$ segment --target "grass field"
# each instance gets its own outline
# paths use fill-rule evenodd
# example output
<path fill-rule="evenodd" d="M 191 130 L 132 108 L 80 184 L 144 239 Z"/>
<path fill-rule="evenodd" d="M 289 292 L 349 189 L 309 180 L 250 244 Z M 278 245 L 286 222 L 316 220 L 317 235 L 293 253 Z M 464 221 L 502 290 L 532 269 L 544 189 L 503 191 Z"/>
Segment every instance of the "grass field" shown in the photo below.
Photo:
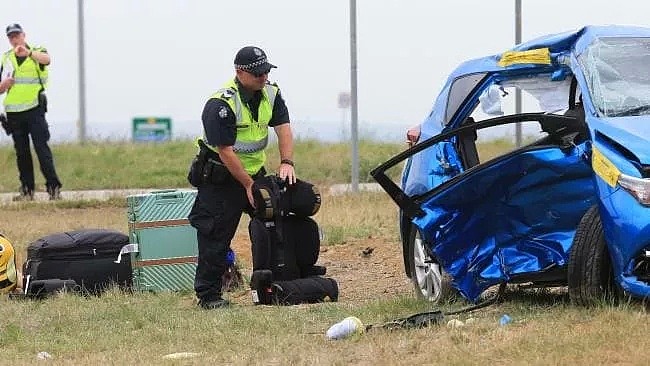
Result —
<path fill-rule="evenodd" d="M 340 302 L 286 307 L 253 306 L 246 288 L 227 295 L 236 304 L 232 308 L 213 311 L 199 310 L 192 293 L 155 294 L 139 293 L 131 294 L 113 290 L 100 297 L 84 297 L 66 294 L 43 301 L 15 301 L 0 296 L 0 307 L 6 315 L 0 323 L 0 345 L 3 365 L 38 364 L 37 353 L 46 352 L 52 356 L 51 363 L 68 365 L 113 364 L 117 365 L 150 364 L 368 365 L 429 364 L 454 365 L 480 364 L 527 365 L 567 364 L 578 365 L 648 365 L 646 351 L 650 348 L 650 329 L 646 304 L 637 303 L 603 304 L 587 309 L 573 306 L 567 300 L 566 289 L 532 290 L 509 287 L 503 302 L 472 313 L 447 318 L 442 325 L 416 329 L 390 331 L 378 329 L 340 341 L 326 341 L 323 336 L 329 326 L 352 314 L 368 324 L 379 324 L 420 311 L 431 310 L 432 306 L 413 297 L 411 286 L 403 272 L 396 225 L 396 207 L 384 193 L 365 193 L 357 195 L 324 196 L 322 209 L 315 218 L 326 234 L 319 262 L 327 265 L 329 274 L 340 282 Z M 12 204 L 1 207 L 0 228 L 15 244 L 22 262 L 26 246 L 33 240 L 49 233 L 97 226 L 127 232 L 126 205 L 121 198 L 106 202 L 71 202 Z M 92 148 L 69 145 L 56 147 L 57 158 L 82 166 L 93 162 L 111 166 L 115 173 L 102 175 L 98 188 L 141 187 L 139 171 L 148 172 L 141 177 L 153 188 L 174 186 L 174 174 L 183 174 L 193 150 L 177 142 L 168 146 L 138 145 L 97 146 L 94 159 L 73 157 Z M 305 146 L 297 162 L 316 162 L 331 173 L 318 176 L 304 167 L 311 180 L 324 184 L 345 181 L 345 167 L 339 167 L 346 156 L 346 146 L 318 146 Z M 250 252 L 245 230 L 246 220 L 242 220 L 234 245 L 246 274 L 250 273 Z M 368 144 L 363 151 L 378 157 L 368 157 L 368 169 L 404 147 L 395 145 Z M 97 177 L 85 166 L 76 179 L 68 178 L 70 188 L 94 188 Z M 152 176 L 172 159 L 179 165 L 159 179 Z M 446 320 L 455 319 L 466 322 L 470 317 L 473 321 L 460 328 L 447 327 Z M 459 300 L 434 307 L 448 310 L 468 305 Z M 165 360 L 163 356 L 180 352 L 190 352 L 187 359 Z M 512 318 L 512 323 L 501 326 L 498 321 L 506 313 Z M 358 254 L 365 247 L 375 248 L 370 258 Z M 481 147 L 487 153 L 507 147 L 494 145 Z M 11 179 L 1 177 L 3 188 L 12 190 Z M 7 170 L 14 162 L 1 162 Z"/>
<path fill-rule="evenodd" d="M 99 189 L 184 187 L 189 186 L 186 180 L 187 170 L 191 161 L 197 150 L 192 141 L 174 141 L 160 144 L 138 143 L 99 143 L 91 142 L 85 145 L 69 144 L 61 144 L 52 146 L 57 171 L 64 185 L 64 190 Z M 296 141 L 294 152 L 297 173 L 303 179 L 321 184 L 339 183 L 349 181 L 351 172 L 350 166 L 351 156 L 349 145 L 341 143 L 333 144 L 322 144 L 314 140 Z M 360 169 L 359 174 L 361 182 L 370 182 L 369 170 L 406 147 L 402 144 L 385 144 L 365 141 L 359 143 Z M 13 146 L 5 145 L 0 148 L 0 192 L 8 192 L 17 191 L 19 184 Z M 276 147 L 268 147 L 267 171 L 274 172 L 280 161 Z M 36 157 L 34 153 L 37 190 L 44 190 L 44 180 L 37 167 Z"/>
<path fill-rule="evenodd" d="M 187 187 L 186 175 L 190 163 L 197 150 L 192 141 L 174 141 L 156 144 L 142 143 L 103 143 L 91 142 L 85 145 L 71 144 L 52 145 L 57 170 L 66 190 Z M 294 159 L 298 176 L 302 179 L 322 185 L 349 182 L 351 178 L 351 149 L 348 143 L 336 143 L 324 144 L 314 140 L 299 140 L 295 143 Z M 405 149 L 406 144 L 382 143 L 361 140 L 359 144 L 359 182 L 374 182 L 368 173 L 390 157 Z M 19 186 L 18 175 L 13 147 L 9 145 L 0 145 L 0 188 L 0 192 L 16 192 Z M 512 144 L 505 139 L 478 145 L 481 156 L 493 156 L 499 152 L 512 148 Z M 272 146 L 267 149 L 268 156 L 267 171 L 274 172 L 280 160 L 276 147 Z M 37 190 L 44 190 L 44 179 L 38 170 L 38 166 L 35 154 L 34 159 Z"/>

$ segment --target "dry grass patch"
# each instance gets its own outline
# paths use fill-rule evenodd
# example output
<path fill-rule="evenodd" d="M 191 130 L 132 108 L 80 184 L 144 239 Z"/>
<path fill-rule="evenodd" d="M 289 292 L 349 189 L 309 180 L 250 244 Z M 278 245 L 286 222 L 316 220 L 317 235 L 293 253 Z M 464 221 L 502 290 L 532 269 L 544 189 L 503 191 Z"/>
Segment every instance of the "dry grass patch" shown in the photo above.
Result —
<path fill-rule="evenodd" d="M 424 309 L 426 305 L 405 297 L 378 299 L 364 305 L 333 303 L 287 307 L 242 306 L 216 311 L 204 311 L 194 307 L 190 295 L 166 294 L 126 294 L 114 291 L 99 298 L 88 298 L 66 295 L 38 303 L 8 302 L 0 299 L 0 305 L 15 317 L 0 326 L 2 337 L 0 341 L 6 362 L 13 364 L 28 364 L 34 362 L 36 354 L 41 351 L 49 352 L 59 364 L 160 364 L 164 355 L 177 352 L 190 352 L 200 354 L 184 362 L 191 363 L 333 365 L 356 364 L 430 364 L 453 365 L 493 363 L 510 365 L 531 364 L 574 364 L 581 365 L 604 364 L 647 364 L 643 355 L 637 352 L 650 346 L 647 336 L 647 313 L 635 307 L 601 307 L 589 310 L 558 304 L 541 313 L 521 312 L 515 308 L 526 303 L 514 298 L 508 303 L 460 317 L 461 321 L 473 316 L 476 322 L 457 329 L 451 329 L 443 325 L 420 329 L 390 331 L 375 329 L 366 334 L 339 341 L 326 341 L 323 335 L 328 326 L 351 313 L 370 323 L 379 323 Z M 508 312 L 515 321 L 507 326 L 498 326 L 498 317 Z"/>
<path fill-rule="evenodd" d="M 419 364 L 460 365 L 495 363 L 501 365 L 540 364 L 615 364 L 644 365 L 648 362 L 643 350 L 650 349 L 647 309 L 641 304 L 615 306 L 606 304 L 591 309 L 577 308 L 568 303 L 565 291 L 524 291 L 510 288 L 503 303 L 455 317 L 464 322 L 471 317 L 475 322 L 454 330 L 443 325 L 420 329 L 390 331 L 375 329 L 366 334 L 339 341 L 326 341 L 323 336 L 329 326 L 349 315 L 357 316 L 367 324 L 378 324 L 433 308 L 428 304 L 415 300 L 411 294 L 411 285 L 403 273 L 400 245 L 397 241 L 395 207 L 383 193 L 366 193 L 358 195 L 324 197 L 324 206 L 316 219 L 326 232 L 340 230 L 340 240 L 328 242 L 319 260 L 326 263 L 330 275 L 339 281 L 341 295 L 340 302 L 286 307 L 253 306 L 245 289 L 228 295 L 237 305 L 228 309 L 205 311 L 198 308 L 192 293 L 154 294 L 111 291 L 100 297 L 84 297 L 66 294 L 43 301 L 13 301 L 0 297 L 0 307 L 8 315 L 0 324 L 0 347 L 3 351 L 3 363 L 14 365 L 33 364 L 39 351 L 52 354 L 54 363 L 65 365 L 125 364 L 152 365 L 162 364 L 311 365 L 386 365 Z M 34 239 L 53 232 L 92 227 L 110 228 L 127 232 L 126 207 L 120 200 L 107 203 L 28 204 L 3 207 L 0 225 L 21 251 Z M 249 249 L 245 229 L 247 219 L 243 221 L 233 245 L 242 256 Z M 199 355 L 184 360 L 166 361 L 161 357 L 175 352 L 191 352 Z M 467 305 L 459 301 L 437 307 L 448 311 Z M 499 317 L 509 314 L 514 322 L 505 326 L 499 326 Z M 361 256 L 360 251 L 369 245 L 375 249 L 371 256 Z"/>

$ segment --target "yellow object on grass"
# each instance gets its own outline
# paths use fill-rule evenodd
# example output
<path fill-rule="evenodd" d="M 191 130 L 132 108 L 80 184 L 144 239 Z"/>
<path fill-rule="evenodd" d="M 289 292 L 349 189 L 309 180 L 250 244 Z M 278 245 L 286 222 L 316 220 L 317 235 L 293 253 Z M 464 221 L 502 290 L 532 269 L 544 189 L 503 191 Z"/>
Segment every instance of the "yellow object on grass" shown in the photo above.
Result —
<path fill-rule="evenodd" d="M 17 284 L 17 272 L 15 262 L 15 251 L 10 241 L 0 234 L 0 294 L 5 294 L 14 290 Z"/>

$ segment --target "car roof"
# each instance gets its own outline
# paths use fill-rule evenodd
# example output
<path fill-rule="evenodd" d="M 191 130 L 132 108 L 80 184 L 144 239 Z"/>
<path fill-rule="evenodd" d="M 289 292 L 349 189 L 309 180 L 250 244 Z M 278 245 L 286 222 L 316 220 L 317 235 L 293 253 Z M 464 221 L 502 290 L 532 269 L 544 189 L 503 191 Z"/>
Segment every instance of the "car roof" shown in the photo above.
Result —
<path fill-rule="evenodd" d="M 509 50 L 514 51 L 524 51 L 542 48 L 549 48 L 550 53 L 562 53 L 573 50 L 577 55 L 581 54 L 584 50 L 594 39 L 604 37 L 650 37 L 650 28 L 631 26 L 607 25 L 609 26 L 586 26 L 576 31 L 570 31 L 561 33 L 546 35 L 520 44 Z M 454 78 L 460 76 L 479 72 L 503 70 L 505 67 L 499 66 L 497 62 L 501 59 L 501 54 L 497 54 L 467 61 L 460 65 L 449 77 Z M 514 64 L 506 67 L 512 69 L 526 67 L 526 64 Z"/>
<path fill-rule="evenodd" d="M 581 54 L 595 39 L 605 37 L 650 37 L 650 28 L 645 27 L 618 25 L 590 25 L 576 30 L 542 36 L 517 45 L 506 51 L 525 51 L 543 48 L 548 48 L 551 54 L 566 53 L 572 51 L 577 55 Z M 502 53 L 465 61 L 451 73 L 437 98 L 432 110 L 422 125 L 423 132 L 427 132 L 428 128 L 434 127 L 432 133 L 437 132 L 439 128 L 446 120 L 445 115 L 449 93 L 452 84 L 457 78 L 467 75 L 494 72 L 504 70 L 514 70 L 539 67 L 538 65 L 522 63 L 516 63 L 504 67 L 498 64 Z"/>

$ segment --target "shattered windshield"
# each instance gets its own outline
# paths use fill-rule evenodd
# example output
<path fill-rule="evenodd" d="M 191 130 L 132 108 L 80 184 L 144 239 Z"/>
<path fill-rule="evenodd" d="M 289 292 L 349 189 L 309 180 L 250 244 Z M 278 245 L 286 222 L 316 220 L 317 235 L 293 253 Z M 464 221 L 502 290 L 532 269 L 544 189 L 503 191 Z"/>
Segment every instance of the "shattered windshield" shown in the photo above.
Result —
<path fill-rule="evenodd" d="M 595 106 L 603 116 L 613 117 L 645 115 L 650 114 L 650 38 L 600 38 L 591 44 L 579 58 L 580 65 L 585 75 L 592 100 Z"/>

